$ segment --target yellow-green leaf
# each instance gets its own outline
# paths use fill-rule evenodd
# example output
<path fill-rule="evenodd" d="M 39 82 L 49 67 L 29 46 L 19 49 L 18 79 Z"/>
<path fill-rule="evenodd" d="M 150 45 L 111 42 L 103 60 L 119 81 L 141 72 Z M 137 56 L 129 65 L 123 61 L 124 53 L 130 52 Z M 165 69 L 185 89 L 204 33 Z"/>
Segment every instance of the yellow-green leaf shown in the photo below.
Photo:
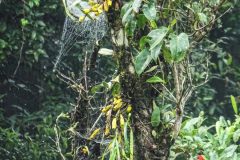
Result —
<path fill-rule="evenodd" d="M 148 79 L 147 80 L 146 82 L 151 83 L 166 83 L 164 80 L 157 76 L 154 76 Z"/>
<path fill-rule="evenodd" d="M 230 97 L 231 97 L 232 108 L 233 107 L 235 113 L 238 114 L 238 109 L 236 101 L 234 96 L 231 95 Z"/>

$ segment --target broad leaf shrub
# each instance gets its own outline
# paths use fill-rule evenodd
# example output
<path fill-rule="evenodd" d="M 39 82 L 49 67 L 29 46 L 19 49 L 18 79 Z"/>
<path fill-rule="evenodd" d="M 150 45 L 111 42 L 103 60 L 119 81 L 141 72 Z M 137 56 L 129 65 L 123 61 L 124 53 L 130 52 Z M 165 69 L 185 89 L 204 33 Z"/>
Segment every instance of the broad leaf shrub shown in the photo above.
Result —
<path fill-rule="evenodd" d="M 240 117 L 238 114 L 233 122 L 227 120 L 223 117 L 220 117 L 218 121 L 214 125 L 210 126 L 205 126 L 203 123 L 206 119 L 203 112 L 201 112 L 198 117 L 189 119 L 184 122 L 179 136 L 176 140 L 174 145 L 171 150 L 171 159 L 181 160 L 185 160 L 187 159 L 192 160 L 196 160 L 199 156 L 199 155 L 203 156 L 205 160 L 225 160 L 229 159 L 234 160 L 240 160 L 240 149 L 239 145 L 240 139 Z"/>
<path fill-rule="evenodd" d="M 29 160 L 31 159 L 36 160 L 57 160 L 61 159 L 61 158 L 56 145 L 56 134 L 54 129 L 56 117 L 60 112 L 68 109 L 68 107 L 60 103 L 59 104 L 55 104 L 48 104 L 40 111 L 30 113 L 23 109 L 19 107 L 19 113 L 8 117 L 4 116 L 4 111 L 0 109 L 0 160 Z M 68 139 L 65 132 L 61 132 L 61 130 L 58 130 L 59 134 L 61 134 L 60 140 L 60 144 L 62 152 L 68 153 L 69 144 Z M 64 128 L 65 125 L 69 126 L 65 121 L 58 124 Z M 65 156 L 68 157 L 68 155 Z"/>

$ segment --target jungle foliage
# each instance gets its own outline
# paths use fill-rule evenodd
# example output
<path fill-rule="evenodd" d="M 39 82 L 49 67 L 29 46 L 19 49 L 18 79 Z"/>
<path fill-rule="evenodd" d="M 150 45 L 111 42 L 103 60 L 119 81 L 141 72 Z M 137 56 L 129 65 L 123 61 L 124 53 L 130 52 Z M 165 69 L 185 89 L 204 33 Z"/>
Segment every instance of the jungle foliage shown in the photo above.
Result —
<path fill-rule="evenodd" d="M 56 0 L 49 1 L 45 0 L 12 1 L 2 0 L 0 4 L 0 140 L 0 159 L 21 159 L 25 160 L 32 159 L 46 160 L 63 159 L 137 159 L 141 158 L 150 159 L 206 159 L 212 160 L 239 159 L 240 155 L 239 141 L 240 137 L 239 96 L 240 96 L 239 43 L 240 30 L 239 21 L 239 3 L 235 1 L 216 0 L 204 1 L 157 1 L 153 0 L 145 1 L 138 0 L 124 1 L 108 1 L 95 12 L 97 16 L 105 11 L 108 22 L 109 32 L 94 49 L 107 48 L 114 51 L 112 56 L 97 55 L 95 67 L 85 68 L 85 59 L 91 59 L 93 54 L 87 55 L 80 43 L 76 43 L 68 56 L 64 57 L 60 72 L 53 72 L 53 67 L 61 45 L 61 35 L 65 17 L 69 16 L 63 3 Z M 71 17 L 78 23 L 82 23 L 86 17 Z M 89 14 L 89 10 L 84 10 L 85 15 Z M 92 7 L 97 4 L 93 2 Z M 88 78 L 84 79 L 85 74 Z"/>

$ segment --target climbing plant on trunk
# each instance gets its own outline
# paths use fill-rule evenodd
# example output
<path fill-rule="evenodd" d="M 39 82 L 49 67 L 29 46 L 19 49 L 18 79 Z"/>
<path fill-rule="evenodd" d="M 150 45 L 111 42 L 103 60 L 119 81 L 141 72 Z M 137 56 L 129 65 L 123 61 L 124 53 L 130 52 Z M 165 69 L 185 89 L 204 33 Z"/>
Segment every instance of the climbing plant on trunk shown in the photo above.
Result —
<path fill-rule="evenodd" d="M 100 85 L 94 85 L 86 78 L 80 82 L 76 82 L 74 87 L 80 94 L 78 103 L 73 114 L 73 123 L 80 124 L 75 126 L 74 139 L 85 139 L 74 144 L 73 148 L 76 159 L 90 159 L 91 156 L 96 158 L 119 159 L 159 159 L 164 160 L 168 159 L 171 147 L 180 130 L 183 117 L 185 104 L 189 99 L 196 88 L 207 82 L 208 78 L 208 64 L 209 60 L 208 56 L 201 55 L 196 59 L 193 52 L 205 45 L 202 41 L 220 18 L 225 13 L 229 11 L 231 7 L 227 0 L 213 0 L 207 1 L 203 0 L 195 1 L 190 0 L 174 1 L 142 0 L 118 1 L 105 0 L 107 1 L 71 1 L 71 6 L 67 5 L 68 1 L 63 0 L 66 12 L 68 17 L 77 23 L 84 23 L 84 21 L 98 21 L 98 16 L 104 16 L 107 21 L 109 34 L 105 34 L 111 42 L 111 49 L 100 49 L 98 54 L 112 55 L 112 60 L 116 61 L 117 65 L 117 72 L 112 78 L 110 83 L 100 83 Z M 97 109 L 101 118 L 96 118 L 89 129 L 87 127 L 89 118 L 80 111 L 86 111 L 89 117 L 89 111 L 85 110 L 87 107 L 91 107 L 91 102 L 96 92 L 103 88 L 107 88 L 105 93 L 109 95 L 105 100 L 97 99 L 103 103 Z M 89 68 L 87 61 L 91 61 L 86 55 L 83 70 L 83 76 L 91 72 L 93 68 Z M 96 146 L 92 151 L 88 145 L 94 145 L 89 142 L 98 144 L 97 150 L 102 154 L 94 155 L 96 152 Z M 76 6 L 79 10 L 78 14 L 73 14 L 72 6 Z M 202 71 L 201 78 L 195 79 Z M 96 53 L 96 46 L 91 56 Z M 230 7 L 225 11 L 221 8 Z M 99 48 L 103 47 L 98 44 Z M 205 62 L 204 66 L 200 65 Z"/>

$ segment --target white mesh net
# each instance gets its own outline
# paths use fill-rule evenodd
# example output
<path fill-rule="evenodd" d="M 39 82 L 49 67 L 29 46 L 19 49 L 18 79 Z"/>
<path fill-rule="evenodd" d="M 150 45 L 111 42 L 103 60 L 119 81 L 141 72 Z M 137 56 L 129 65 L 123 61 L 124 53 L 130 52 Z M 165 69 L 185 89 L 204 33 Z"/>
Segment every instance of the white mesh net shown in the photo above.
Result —
<path fill-rule="evenodd" d="M 75 20 L 67 16 L 64 23 L 63 31 L 61 39 L 61 47 L 58 55 L 54 65 L 54 70 L 56 70 L 63 57 L 70 53 L 70 51 L 76 43 L 81 46 L 81 50 L 91 52 L 98 41 L 102 39 L 106 34 L 107 30 L 107 20 L 104 13 L 103 13 L 93 20 L 90 20 L 92 19 L 86 17 L 84 21 L 82 22 L 75 21 Z M 71 0 L 67 0 L 66 3 L 68 9 L 71 13 L 73 15 L 77 17 L 82 16 L 83 14 L 77 4 L 81 4 L 81 6 L 83 6 L 88 7 L 88 3 L 78 0 L 77 1 Z"/>

